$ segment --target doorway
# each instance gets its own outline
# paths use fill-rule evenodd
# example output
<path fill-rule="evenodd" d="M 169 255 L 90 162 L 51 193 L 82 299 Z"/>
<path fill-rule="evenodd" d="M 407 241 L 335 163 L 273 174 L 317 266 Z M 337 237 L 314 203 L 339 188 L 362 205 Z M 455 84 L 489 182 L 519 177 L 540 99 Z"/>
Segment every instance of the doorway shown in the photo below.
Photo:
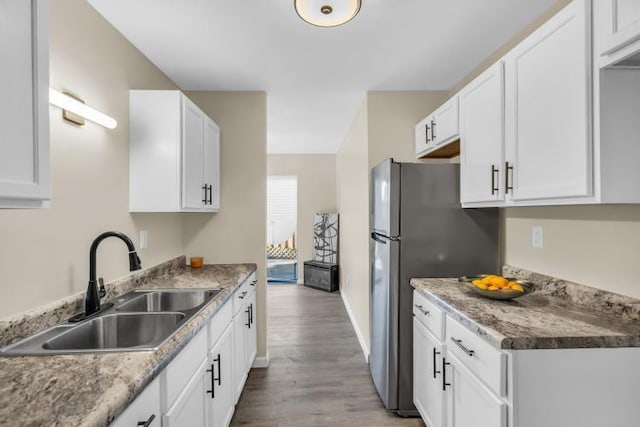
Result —
<path fill-rule="evenodd" d="M 298 276 L 297 267 L 297 261 L 298 253 L 296 232 L 297 226 L 297 176 L 267 176 L 267 278 L 268 284 L 284 284 L 297 283 Z"/>

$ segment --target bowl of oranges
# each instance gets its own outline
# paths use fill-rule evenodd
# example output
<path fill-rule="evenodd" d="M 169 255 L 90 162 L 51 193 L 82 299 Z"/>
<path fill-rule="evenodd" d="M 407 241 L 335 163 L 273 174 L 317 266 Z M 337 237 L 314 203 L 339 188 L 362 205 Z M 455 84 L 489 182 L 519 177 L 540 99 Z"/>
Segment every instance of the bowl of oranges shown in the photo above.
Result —
<path fill-rule="evenodd" d="M 513 299 L 525 295 L 534 291 L 533 285 L 529 282 L 522 280 L 518 280 L 511 278 L 507 278 L 497 275 L 489 274 L 487 275 L 465 276 L 459 278 L 459 281 L 465 284 L 469 288 L 478 294 L 489 298 L 503 300 Z"/>

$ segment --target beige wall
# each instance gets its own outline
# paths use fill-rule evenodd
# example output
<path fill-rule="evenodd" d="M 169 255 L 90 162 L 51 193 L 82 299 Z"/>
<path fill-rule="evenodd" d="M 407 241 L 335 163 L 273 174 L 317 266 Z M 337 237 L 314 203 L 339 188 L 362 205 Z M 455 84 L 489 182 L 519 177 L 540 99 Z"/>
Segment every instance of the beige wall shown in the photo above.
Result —
<path fill-rule="evenodd" d="M 410 91 L 380 91 L 367 94 L 337 155 L 337 180 L 338 210 L 341 216 L 340 237 L 340 282 L 342 295 L 365 353 L 369 352 L 369 280 L 370 276 L 369 247 L 369 203 L 370 169 L 381 161 L 391 157 L 400 162 L 416 162 L 414 146 L 414 125 L 434 110 L 446 100 L 448 92 Z"/>
<path fill-rule="evenodd" d="M 339 246 L 340 266 L 340 286 L 342 296 L 361 344 L 368 355 L 369 350 L 369 265 L 368 261 L 369 251 L 369 206 L 369 197 L 368 130 L 367 101 L 365 97 L 337 154 L 336 161 L 338 211 L 340 215 Z"/>
<path fill-rule="evenodd" d="M 608 206 L 575 206 L 561 207 L 515 208 L 506 209 L 505 215 L 506 227 L 506 263 L 561 278 L 634 297 L 640 298 L 640 284 L 637 279 L 640 263 L 640 206 L 636 205 L 624 206 L 610 205 Z M 531 226 L 543 226 L 544 244 L 542 249 L 532 248 L 531 241 Z"/>
<path fill-rule="evenodd" d="M 414 128 L 417 123 L 444 103 L 449 95 L 447 91 L 375 91 L 367 94 L 368 133 L 369 161 L 369 167 L 374 166 L 384 159 L 391 158 L 399 162 L 416 162 L 414 139 Z"/>
<path fill-rule="evenodd" d="M 190 214 L 184 216 L 184 237 L 187 256 L 203 256 L 206 263 L 235 263 L 248 262 L 258 264 L 257 281 L 258 358 L 266 356 L 266 281 L 265 276 L 266 254 L 266 107 L 266 94 L 262 92 L 187 92 L 188 96 L 221 127 L 221 211 L 216 214 Z"/>
<path fill-rule="evenodd" d="M 90 122 L 80 128 L 62 121 L 60 109 L 51 106 L 51 163 L 52 199 L 51 208 L 38 210 L 0 210 L 0 288 L 3 296 L 0 300 L 0 316 L 9 316 L 84 290 L 88 279 L 88 253 L 91 242 L 96 235 L 105 230 L 119 230 L 129 235 L 137 245 L 139 230 L 149 230 L 149 248 L 140 252 L 144 267 L 183 254 L 181 218 L 176 214 L 132 215 L 128 213 L 128 93 L 129 88 L 175 88 L 174 84 L 107 23 L 83 0 L 57 0 L 51 2 L 50 71 L 50 87 L 60 90 L 67 90 L 77 94 L 90 105 L 116 118 L 119 124 L 115 130 L 108 130 Z M 99 249 L 98 274 L 108 280 L 128 274 L 128 260 L 123 243 L 110 238 Z"/>
<path fill-rule="evenodd" d="M 313 229 L 315 213 L 326 212 L 337 212 L 336 185 L 336 155 L 330 154 L 268 154 L 267 159 L 267 175 L 285 175 L 297 177 L 297 204 L 298 208 L 296 233 L 298 250 L 298 283 L 302 283 L 303 275 L 303 262 L 312 259 L 313 251 Z"/>

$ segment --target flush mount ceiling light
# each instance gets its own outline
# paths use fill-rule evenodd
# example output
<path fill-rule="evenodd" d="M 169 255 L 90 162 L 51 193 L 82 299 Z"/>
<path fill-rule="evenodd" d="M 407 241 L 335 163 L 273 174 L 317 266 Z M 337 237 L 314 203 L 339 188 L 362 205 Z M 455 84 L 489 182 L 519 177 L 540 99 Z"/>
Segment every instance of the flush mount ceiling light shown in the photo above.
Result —
<path fill-rule="evenodd" d="M 68 121 L 72 122 L 79 125 L 84 125 L 84 118 L 110 129 L 114 129 L 117 125 L 117 121 L 111 117 L 86 105 L 79 99 L 69 94 L 62 93 L 50 88 L 49 91 L 49 102 L 63 110 L 63 118 Z"/>
<path fill-rule="evenodd" d="M 323 27 L 334 27 L 348 22 L 354 18 L 359 11 L 361 6 L 361 0 L 294 0 L 294 6 L 297 13 L 303 20 L 313 25 Z"/>

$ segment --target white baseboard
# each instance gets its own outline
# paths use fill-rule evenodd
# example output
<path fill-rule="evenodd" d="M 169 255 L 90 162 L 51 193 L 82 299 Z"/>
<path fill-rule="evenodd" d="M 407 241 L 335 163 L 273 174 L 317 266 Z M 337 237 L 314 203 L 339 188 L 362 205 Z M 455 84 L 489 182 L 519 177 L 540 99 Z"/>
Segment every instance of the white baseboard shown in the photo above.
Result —
<path fill-rule="evenodd" d="M 357 324 L 355 320 L 355 317 L 349 304 L 345 297 L 344 293 L 340 292 L 342 300 L 355 332 L 362 350 L 366 362 L 368 363 L 369 355 L 370 352 L 362 333 Z"/>
<path fill-rule="evenodd" d="M 267 351 L 267 355 L 263 357 L 256 357 L 252 365 L 252 368 L 267 368 L 269 365 L 270 360 L 269 355 Z"/>

